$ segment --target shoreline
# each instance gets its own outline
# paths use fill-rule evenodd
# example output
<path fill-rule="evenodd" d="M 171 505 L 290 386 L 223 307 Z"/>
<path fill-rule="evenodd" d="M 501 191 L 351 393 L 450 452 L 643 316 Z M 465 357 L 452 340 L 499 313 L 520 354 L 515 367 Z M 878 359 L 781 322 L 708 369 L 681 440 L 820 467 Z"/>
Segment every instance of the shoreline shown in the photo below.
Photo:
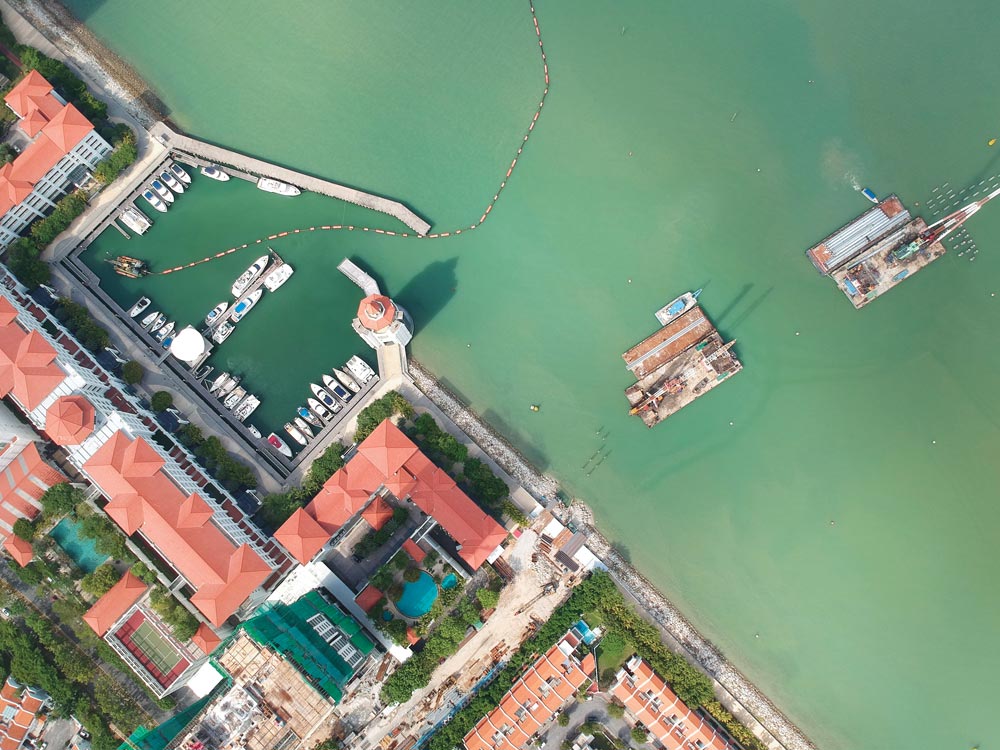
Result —
<path fill-rule="evenodd" d="M 810 739 L 707 640 L 659 590 L 616 552 L 607 538 L 594 526 L 592 509 L 575 497 L 568 508 L 559 501 L 560 487 L 557 480 L 537 470 L 521 452 L 417 362 L 409 360 L 410 379 L 417 388 L 475 442 L 496 463 L 562 520 L 570 520 L 586 533 L 590 547 L 604 561 L 618 584 L 656 623 L 670 646 L 713 678 L 720 702 L 773 750 L 816 750 Z M 16 22 L 8 24 L 20 39 L 23 35 L 45 53 L 64 60 L 94 89 L 146 128 L 168 116 L 154 91 L 134 69 L 101 42 L 92 31 L 57 0 L 0 0 L 0 4 Z M 60 33 L 56 42 L 40 30 Z"/>

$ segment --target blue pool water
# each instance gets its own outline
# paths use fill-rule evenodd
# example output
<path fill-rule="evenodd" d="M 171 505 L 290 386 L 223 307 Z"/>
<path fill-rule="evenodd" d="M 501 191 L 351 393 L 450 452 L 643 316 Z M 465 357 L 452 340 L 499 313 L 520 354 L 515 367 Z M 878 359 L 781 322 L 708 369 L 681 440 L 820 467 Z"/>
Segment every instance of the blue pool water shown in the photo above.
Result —
<path fill-rule="evenodd" d="M 457 578 L 454 573 L 450 573 L 444 577 L 440 585 L 442 589 L 450 589 L 454 588 L 457 584 Z"/>
<path fill-rule="evenodd" d="M 392 613 L 387 610 L 382 612 L 382 619 L 387 622 L 392 620 L 394 618 L 393 617 Z"/>
<path fill-rule="evenodd" d="M 418 618 L 427 613 L 431 608 L 438 595 L 437 585 L 429 574 L 422 572 L 419 579 L 413 582 L 409 582 L 404 585 L 403 595 L 396 605 L 400 613 L 409 618 Z"/>
<path fill-rule="evenodd" d="M 596 638 L 596 634 L 592 631 L 586 622 L 582 618 L 576 624 L 574 628 L 580 635 L 585 644 L 590 645 L 593 643 Z"/>
<path fill-rule="evenodd" d="M 56 542 L 76 563 L 83 570 L 88 573 L 92 572 L 108 558 L 97 551 L 95 547 L 95 540 L 80 536 L 78 524 L 68 518 L 64 518 L 53 528 L 49 534 Z"/>

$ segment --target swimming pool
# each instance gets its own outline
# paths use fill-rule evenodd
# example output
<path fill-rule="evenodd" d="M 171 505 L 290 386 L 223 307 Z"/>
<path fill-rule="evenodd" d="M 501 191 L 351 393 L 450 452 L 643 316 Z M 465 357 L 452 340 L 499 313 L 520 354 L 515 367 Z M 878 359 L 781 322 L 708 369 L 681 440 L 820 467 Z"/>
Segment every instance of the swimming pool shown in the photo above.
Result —
<path fill-rule="evenodd" d="M 438 590 L 433 578 L 427 572 L 422 572 L 419 578 L 413 582 L 409 582 L 404 585 L 403 594 L 396 606 L 400 613 L 409 618 L 418 618 L 427 613 L 431 608 L 438 595 Z"/>
<path fill-rule="evenodd" d="M 109 558 L 98 552 L 95 545 L 95 540 L 83 537 L 79 533 L 79 525 L 75 522 L 68 518 L 64 518 L 48 533 L 56 542 L 76 563 L 83 570 L 88 573 L 92 572 L 101 564 Z"/>
<path fill-rule="evenodd" d="M 453 573 L 448 573 L 443 579 L 440 585 L 442 589 L 446 589 L 445 590 L 454 588 L 457 584 L 457 576 Z"/>

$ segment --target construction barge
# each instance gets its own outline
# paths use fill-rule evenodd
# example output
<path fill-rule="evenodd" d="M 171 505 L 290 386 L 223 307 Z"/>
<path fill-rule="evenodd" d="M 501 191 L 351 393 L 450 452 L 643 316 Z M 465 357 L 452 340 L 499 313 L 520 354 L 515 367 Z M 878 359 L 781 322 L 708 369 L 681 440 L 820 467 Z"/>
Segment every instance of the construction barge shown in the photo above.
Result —
<path fill-rule="evenodd" d="M 742 369 L 742 364 L 731 350 L 736 341 L 726 343 L 696 301 L 697 294 L 688 293 L 658 312 L 657 319 L 664 323 L 662 328 L 623 354 L 627 369 L 635 376 L 636 382 L 624 390 L 632 415 L 638 415 L 650 429 Z"/>

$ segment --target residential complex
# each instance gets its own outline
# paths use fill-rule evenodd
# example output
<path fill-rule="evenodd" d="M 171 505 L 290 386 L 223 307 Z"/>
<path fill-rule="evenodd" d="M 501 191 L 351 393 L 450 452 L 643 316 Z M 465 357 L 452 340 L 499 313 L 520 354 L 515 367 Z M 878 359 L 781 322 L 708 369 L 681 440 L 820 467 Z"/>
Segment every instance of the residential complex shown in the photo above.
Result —
<path fill-rule="evenodd" d="M 75 186 L 82 186 L 89 178 L 89 173 L 112 149 L 111 145 L 95 131 L 93 124 L 73 105 L 66 103 L 42 75 L 32 69 L 6 96 L 4 102 L 20 119 L 17 125 L 27 141 L 17 158 L 0 168 L 0 247 L 5 247 L 20 235 L 30 223 L 50 213 L 58 200 Z"/>
<path fill-rule="evenodd" d="M 30 737 L 37 736 L 45 719 L 45 712 L 50 704 L 50 697 L 39 688 L 23 686 L 9 676 L 0 690 L 0 750 L 19 750 Z"/>

